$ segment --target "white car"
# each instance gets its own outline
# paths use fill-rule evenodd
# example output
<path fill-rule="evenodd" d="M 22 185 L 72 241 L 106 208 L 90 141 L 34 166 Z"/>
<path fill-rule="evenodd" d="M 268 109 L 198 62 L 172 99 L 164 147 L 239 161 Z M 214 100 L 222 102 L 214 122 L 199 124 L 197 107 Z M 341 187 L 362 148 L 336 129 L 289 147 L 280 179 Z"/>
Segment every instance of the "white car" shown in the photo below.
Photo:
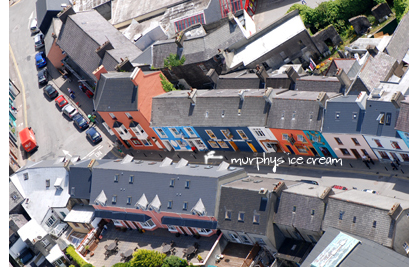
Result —
<path fill-rule="evenodd" d="M 78 115 L 78 111 L 70 104 L 68 104 L 62 108 L 62 110 L 63 114 L 70 118 L 71 120 L 77 113 Z"/>
<path fill-rule="evenodd" d="M 361 190 L 368 193 L 377 194 L 377 192 L 373 190 L 367 189 L 365 189 Z"/>

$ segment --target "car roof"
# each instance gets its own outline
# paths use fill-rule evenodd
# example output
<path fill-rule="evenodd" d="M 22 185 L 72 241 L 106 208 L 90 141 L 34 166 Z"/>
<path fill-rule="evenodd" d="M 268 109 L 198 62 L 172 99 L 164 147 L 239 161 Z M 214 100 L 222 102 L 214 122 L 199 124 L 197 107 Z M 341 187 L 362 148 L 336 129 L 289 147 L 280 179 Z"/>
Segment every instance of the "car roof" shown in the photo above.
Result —
<path fill-rule="evenodd" d="M 80 113 L 76 113 L 78 114 L 74 115 L 73 119 L 75 120 L 79 120 L 80 118 L 84 119 L 84 118 Z"/>
<path fill-rule="evenodd" d="M 74 110 L 75 108 L 70 104 L 68 104 L 62 109 L 66 110 L 71 109 L 69 110 Z"/>
<path fill-rule="evenodd" d="M 86 132 L 86 133 L 91 134 L 95 133 L 96 132 L 98 131 L 93 127 L 89 128 Z"/>

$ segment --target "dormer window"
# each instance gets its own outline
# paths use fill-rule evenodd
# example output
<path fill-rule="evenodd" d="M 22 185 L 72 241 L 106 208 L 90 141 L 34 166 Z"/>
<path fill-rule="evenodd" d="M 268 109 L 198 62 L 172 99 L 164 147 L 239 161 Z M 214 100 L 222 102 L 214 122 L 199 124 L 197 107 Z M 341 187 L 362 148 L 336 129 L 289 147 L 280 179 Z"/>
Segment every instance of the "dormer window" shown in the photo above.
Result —
<path fill-rule="evenodd" d="M 293 111 L 292 118 L 292 120 L 295 120 L 296 115 L 296 111 Z"/>
<path fill-rule="evenodd" d="M 335 119 L 338 120 L 340 119 L 340 112 L 336 112 L 335 115 Z"/>
<path fill-rule="evenodd" d="M 46 187 L 50 187 L 50 179 L 47 179 L 46 182 Z"/>
<path fill-rule="evenodd" d="M 117 119 L 115 115 L 113 113 L 109 113 L 110 117 L 115 120 Z"/>
<path fill-rule="evenodd" d="M 130 113 L 126 112 L 125 115 L 126 115 L 128 119 L 133 119 Z"/>

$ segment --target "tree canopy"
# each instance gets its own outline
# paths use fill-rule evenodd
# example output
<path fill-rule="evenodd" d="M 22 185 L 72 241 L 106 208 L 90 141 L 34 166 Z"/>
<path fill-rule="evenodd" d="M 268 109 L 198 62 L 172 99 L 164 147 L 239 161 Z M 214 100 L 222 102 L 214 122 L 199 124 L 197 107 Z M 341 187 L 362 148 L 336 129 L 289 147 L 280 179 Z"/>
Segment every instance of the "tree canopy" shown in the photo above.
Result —
<path fill-rule="evenodd" d="M 157 267 L 162 266 L 164 260 L 166 256 L 166 255 L 157 251 L 151 250 L 142 249 L 138 249 L 137 252 L 135 252 L 133 257 L 129 264 L 130 267 Z"/>
<path fill-rule="evenodd" d="M 183 65 L 186 59 L 185 60 L 185 56 L 182 56 L 180 59 L 179 56 L 176 54 L 171 54 L 166 58 L 164 60 L 164 67 L 167 68 L 171 69 L 173 67 Z"/>

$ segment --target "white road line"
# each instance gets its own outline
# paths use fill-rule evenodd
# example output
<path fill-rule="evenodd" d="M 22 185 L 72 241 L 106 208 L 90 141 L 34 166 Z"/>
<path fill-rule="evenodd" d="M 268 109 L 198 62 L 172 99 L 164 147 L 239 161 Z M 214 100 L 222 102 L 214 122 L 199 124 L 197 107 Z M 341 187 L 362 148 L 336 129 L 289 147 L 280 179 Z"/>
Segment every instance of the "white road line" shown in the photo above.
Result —
<path fill-rule="evenodd" d="M 86 158 L 89 157 L 93 154 L 94 154 L 96 150 L 101 149 L 102 149 L 102 147 L 104 146 L 100 145 L 95 148 L 84 157 L 82 158 Z"/>
<path fill-rule="evenodd" d="M 34 12 L 35 11 L 33 11 L 30 16 L 28 20 L 28 29 L 30 29 L 31 19 L 33 18 Z"/>

